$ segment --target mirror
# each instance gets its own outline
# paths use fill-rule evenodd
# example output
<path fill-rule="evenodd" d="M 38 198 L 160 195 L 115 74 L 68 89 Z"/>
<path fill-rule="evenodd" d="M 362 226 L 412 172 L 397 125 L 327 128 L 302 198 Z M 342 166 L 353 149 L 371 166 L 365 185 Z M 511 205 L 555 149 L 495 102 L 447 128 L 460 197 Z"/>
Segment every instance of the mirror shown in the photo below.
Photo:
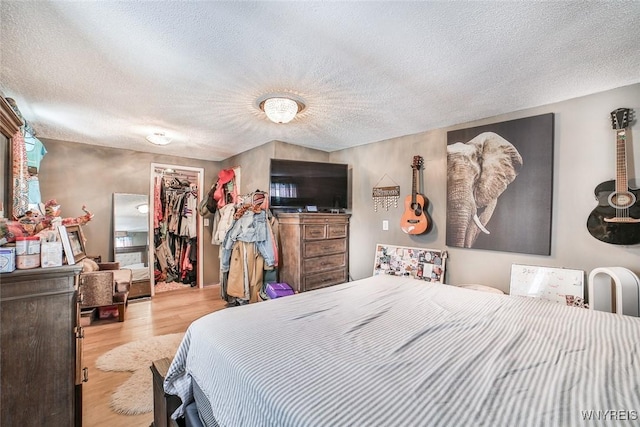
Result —
<path fill-rule="evenodd" d="M 148 254 L 149 237 L 148 204 L 148 195 L 114 193 L 113 200 L 114 239 L 113 243 L 114 251 L 114 261 L 120 262 L 120 268 L 127 268 L 146 274 L 147 278 L 149 273 Z"/>

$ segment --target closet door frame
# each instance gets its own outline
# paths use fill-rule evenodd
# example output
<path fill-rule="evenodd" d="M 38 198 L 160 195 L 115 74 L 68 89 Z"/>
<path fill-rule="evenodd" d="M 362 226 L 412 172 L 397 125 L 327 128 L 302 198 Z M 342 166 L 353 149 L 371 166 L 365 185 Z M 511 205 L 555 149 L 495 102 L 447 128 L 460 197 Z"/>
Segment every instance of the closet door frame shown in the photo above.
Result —
<path fill-rule="evenodd" d="M 151 163 L 150 171 L 149 212 L 149 252 L 148 257 L 149 263 L 151 290 L 151 296 L 155 296 L 155 279 L 154 275 L 155 257 L 154 232 L 154 217 L 155 213 L 154 198 L 154 185 L 157 169 L 172 169 L 178 173 L 183 172 L 197 173 L 198 201 L 202 200 L 204 193 L 203 187 L 204 183 L 204 168 L 191 167 L 172 164 L 155 163 Z M 197 244 L 198 250 L 197 254 L 198 260 L 197 265 L 196 280 L 198 288 L 203 288 L 204 283 L 203 266 L 204 255 L 203 246 L 203 236 L 204 232 L 203 223 L 203 218 L 196 211 L 197 221 Z"/>

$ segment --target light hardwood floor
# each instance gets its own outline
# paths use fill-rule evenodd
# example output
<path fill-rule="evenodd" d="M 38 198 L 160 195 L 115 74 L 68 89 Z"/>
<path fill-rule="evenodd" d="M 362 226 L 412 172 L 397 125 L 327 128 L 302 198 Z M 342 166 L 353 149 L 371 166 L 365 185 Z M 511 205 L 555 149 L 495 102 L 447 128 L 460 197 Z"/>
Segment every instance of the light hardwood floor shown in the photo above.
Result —
<path fill-rule="evenodd" d="M 109 408 L 110 394 L 132 374 L 125 372 L 105 372 L 98 370 L 95 366 L 96 359 L 104 353 L 122 344 L 152 336 L 184 332 L 192 321 L 214 311 L 224 308 L 226 303 L 220 299 L 219 285 L 210 285 L 202 289 L 196 288 L 159 293 L 151 300 L 130 303 L 127 309 L 125 321 L 109 320 L 96 321 L 85 328 L 84 349 L 84 366 L 89 367 L 89 381 L 83 385 L 83 427 L 90 427 L 149 427 L 153 420 L 153 413 L 132 416 L 119 415 Z"/>

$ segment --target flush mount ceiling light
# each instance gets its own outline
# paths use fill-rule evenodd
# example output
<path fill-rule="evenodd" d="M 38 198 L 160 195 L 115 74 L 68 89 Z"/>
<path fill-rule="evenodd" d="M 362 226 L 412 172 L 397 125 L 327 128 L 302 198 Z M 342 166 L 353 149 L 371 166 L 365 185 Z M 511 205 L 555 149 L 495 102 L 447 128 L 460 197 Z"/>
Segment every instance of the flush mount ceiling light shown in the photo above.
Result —
<path fill-rule="evenodd" d="M 149 212 L 149 208 L 148 204 L 144 203 L 137 206 L 136 209 L 142 214 L 146 214 Z"/>
<path fill-rule="evenodd" d="M 285 95 L 281 96 L 277 95 L 270 95 L 262 98 L 258 100 L 258 106 L 267 116 L 272 122 L 282 124 L 290 122 L 295 116 L 305 108 L 305 104 L 300 99 L 295 99 L 289 95 Z"/>
<path fill-rule="evenodd" d="M 165 145 L 169 144 L 172 140 L 163 133 L 154 133 L 148 136 L 147 135 L 146 140 L 156 145 Z"/>

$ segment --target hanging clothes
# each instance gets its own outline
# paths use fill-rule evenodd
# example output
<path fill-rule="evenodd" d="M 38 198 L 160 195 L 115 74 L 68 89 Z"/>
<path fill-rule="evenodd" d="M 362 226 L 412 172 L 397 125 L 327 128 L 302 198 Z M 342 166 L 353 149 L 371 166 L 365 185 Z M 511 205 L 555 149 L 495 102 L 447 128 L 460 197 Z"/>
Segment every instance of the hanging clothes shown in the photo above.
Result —
<path fill-rule="evenodd" d="M 231 256 L 230 269 L 228 275 L 228 285 L 227 294 L 233 297 L 246 300 L 250 303 L 258 302 L 259 293 L 263 280 L 263 274 L 265 261 L 257 249 L 255 244 L 242 241 L 236 241 L 231 251 Z"/>
<path fill-rule="evenodd" d="M 181 218 L 182 218 L 180 230 L 180 235 L 190 237 L 188 238 L 193 238 L 197 236 L 197 193 L 193 190 L 185 194 L 183 201 L 183 206 L 181 212 Z"/>
<path fill-rule="evenodd" d="M 198 203 L 197 196 L 197 186 L 182 178 L 167 176 L 157 176 L 154 182 L 154 242 L 156 251 L 155 276 L 166 282 L 179 282 L 196 286 L 197 272 L 197 220 L 196 211 Z"/>
<path fill-rule="evenodd" d="M 29 182 L 28 161 L 25 139 L 25 135 L 30 134 L 36 134 L 19 109 L 16 102 L 13 98 L 7 97 L 5 99 L 22 122 L 20 129 L 12 136 L 12 178 L 13 208 L 11 214 L 15 220 L 24 216 L 29 209 L 29 188 L 34 185 Z M 39 193 L 39 183 L 35 182 L 38 186 Z"/>
<path fill-rule="evenodd" d="M 39 210 L 42 202 L 38 174 L 40 168 L 40 164 L 47 152 L 46 148 L 39 139 L 27 132 L 25 135 L 25 149 L 27 158 L 28 182 L 28 188 L 29 210 Z"/>
<path fill-rule="evenodd" d="M 162 196 L 161 197 L 162 189 L 162 177 L 156 176 L 154 180 L 154 229 L 158 229 L 160 225 L 159 225 L 163 218 L 163 209 L 161 200 Z"/>
<path fill-rule="evenodd" d="M 261 291 L 267 275 L 271 281 L 275 281 L 275 274 L 266 274 L 276 270 L 278 264 L 276 235 L 274 231 L 274 223 L 278 222 L 268 209 L 265 199 L 265 192 L 255 192 L 239 198 L 244 202 L 233 208 L 226 206 L 218 210 L 220 217 L 218 224 L 218 229 L 214 230 L 214 238 L 220 239 L 220 227 L 222 223 L 225 227 L 231 217 L 231 224 L 224 234 L 220 248 L 221 297 L 230 303 L 239 305 L 261 301 Z"/>
<path fill-rule="evenodd" d="M 29 209 L 29 181 L 26 150 L 24 138 L 21 130 L 17 130 L 12 139 L 13 154 L 13 211 L 12 213 L 14 220 L 24 216 Z"/>

